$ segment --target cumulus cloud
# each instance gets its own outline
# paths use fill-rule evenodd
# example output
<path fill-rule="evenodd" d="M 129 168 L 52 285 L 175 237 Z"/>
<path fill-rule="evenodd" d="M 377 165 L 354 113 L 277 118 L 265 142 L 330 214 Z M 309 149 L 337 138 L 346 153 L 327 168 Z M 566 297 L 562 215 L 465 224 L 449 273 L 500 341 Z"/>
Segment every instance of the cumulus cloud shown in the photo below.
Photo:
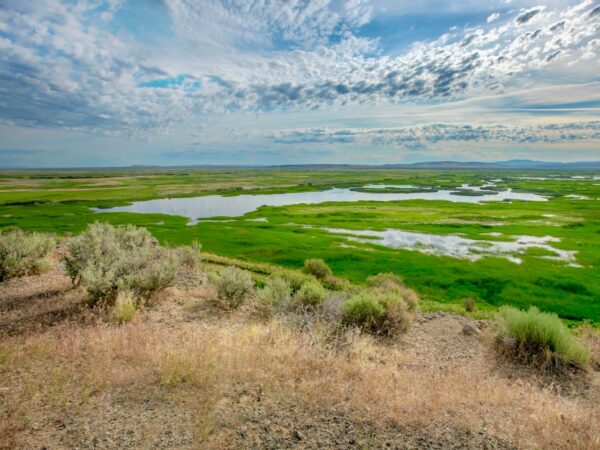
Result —
<path fill-rule="evenodd" d="M 487 23 L 491 23 L 499 19 L 500 18 L 500 14 L 497 12 L 495 12 L 487 17 L 486 21 Z"/>
<path fill-rule="evenodd" d="M 586 61 L 581 77 L 587 82 L 598 66 L 600 16 L 592 0 L 558 10 L 534 5 L 512 12 L 513 19 L 505 23 L 458 29 L 430 42 L 417 42 L 405 53 L 394 57 L 382 54 L 376 39 L 361 36 L 361 27 L 371 19 L 374 10 L 366 0 L 218 1 L 165 0 L 168 26 L 175 34 L 164 48 L 147 46 L 133 34 L 116 33 L 110 24 L 124 2 L 117 0 L 89 2 L 40 0 L 32 4 L 15 0 L 5 0 L 0 11 L 0 121 L 17 125 L 77 129 L 100 133 L 144 134 L 166 131 L 172 124 L 201 122 L 207 115 L 226 114 L 232 111 L 259 111 L 324 108 L 328 105 L 422 102 L 465 96 L 472 92 L 488 94 L 528 82 L 530 74 L 542 73 L 578 75 L 581 61 Z"/>

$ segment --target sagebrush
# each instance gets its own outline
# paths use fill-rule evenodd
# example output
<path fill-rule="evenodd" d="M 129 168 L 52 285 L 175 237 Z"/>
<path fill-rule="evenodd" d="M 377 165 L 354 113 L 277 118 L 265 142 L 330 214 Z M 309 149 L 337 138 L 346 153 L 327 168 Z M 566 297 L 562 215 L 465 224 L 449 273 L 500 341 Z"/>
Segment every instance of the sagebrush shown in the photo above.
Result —
<path fill-rule="evenodd" d="M 212 281 L 215 286 L 218 295 L 220 299 L 225 301 L 227 306 L 233 308 L 239 307 L 244 301 L 254 290 L 254 283 L 249 272 L 235 267 L 232 266 L 222 269 L 219 274 L 212 277 Z"/>
<path fill-rule="evenodd" d="M 297 292 L 305 283 L 310 282 L 315 282 L 317 281 L 315 277 L 311 275 L 296 271 L 292 270 L 281 270 L 277 271 L 272 274 L 283 279 L 289 283 L 293 293 Z"/>
<path fill-rule="evenodd" d="M 333 273 L 329 266 L 321 259 L 308 259 L 304 261 L 303 272 L 307 274 L 312 275 L 318 279 L 323 281 L 329 278 L 333 277 Z"/>
<path fill-rule="evenodd" d="M 402 284 L 402 279 L 392 274 L 379 274 L 368 279 L 369 288 L 362 291 L 348 299 L 342 306 L 343 319 L 346 324 L 356 325 L 366 331 L 381 335 L 392 336 L 406 331 L 412 322 L 418 303 L 418 297 L 416 293 Z"/>
<path fill-rule="evenodd" d="M 10 228 L 0 232 L 0 281 L 16 277 L 42 273 L 48 270 L 50 265 L 46 258 L 55 246 L 55 242 L 53 238 L 46 234 L 31 232 L 25 232 L 17 228 Z"/>
<path fill-rule="evenodd" d="M 175 252 L 161 248 L 157 241 L 147 230 L 130 225 L 117 227 L 104 223 L 93 223 L 82 234 L 72 239 L 69 244 L 69 253 L 66 257 L 67 271 L 74 282 L 81 282 L 86 288 L 93 303 L 100 301 L 113 303 L 120 291 L 131 291 L 142 297 L 149 298 L 152 294 L 169 286 L 174 282 L 181 262 Z"/>
<path fill-rule="evenodd" d="M 321 284 L 316 281 L 311 281 L 304 283 L 295 295 L 295 301 L 301 305 L 308 306 L 317 306 L 321 304 L 326 300 L 327 296 L 327 291 Z"/>
<path fill-rule="evenodd" d="M 290 284 L 287 280 L 276 274 L 268 277 L 263 288 L 259 289 L 257 292 L 258 299 L 265 305 L 271 308 L 279 308 L 289 303 L 292 293 L 292 289 Z"/>

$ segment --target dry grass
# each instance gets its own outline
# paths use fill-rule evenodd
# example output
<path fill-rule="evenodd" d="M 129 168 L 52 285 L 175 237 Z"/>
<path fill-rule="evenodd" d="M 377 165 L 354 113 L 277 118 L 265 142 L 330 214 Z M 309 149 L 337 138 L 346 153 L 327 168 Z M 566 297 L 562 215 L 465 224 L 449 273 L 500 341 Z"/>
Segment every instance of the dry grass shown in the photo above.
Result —
<path fill-rule="evenodd" d="M 403 359 L 401 352 L 391 350 L 383 356 L 381 344 L 367 337 L 359 338 L 346 355 L 336 357 L 315 351 L 304 336 L 272 320 L 266 324 L 182 324 L 175 329 L 153 322 L 136 322 L 121 326 L 98 325 L 85 328 L 68 324 L 54 328 L 43 334 L 5 340 L 0 347 L 0 374 L 3 447 L 33 447 L 44 442 L 47 427 L 64 417 L 76 422 L 86 415 L 96 415 L 99 428 L 107 421 L 101 410 L 105 397 L 117 391 L 126 391 L 142 397 L 155 395 L 193 399 L 204 412 L 195 419 L 197 428 L 205 431 L 206 419 L 222 400 L 245 389 L 259 390 L 262 397 L 277 401 L 284 399 L 308 411 L 335 407 L 352 417 L 366 419 L 376 423 L 392 423 L 407 426 L 425 426 L 433 422 L 443 422 L 489 434 L 529 448 L 599 448 L 600 412 L 597 406 L 581 399 L 560 397 L 548 391 L 492 375 L 490 367 L 468 367 L 446 371 L 398 368 Z M 220 434 L 213 430 L 200 439 L 211 439 Z"/>
<path fill-rule="evenodd" d="M 473 320 L 449 315 L 416 322 L 402 339 L 382 339 L 354 333 L 338 336 L 311 315 L 301 328 L 285 322 L 289 315 L 258 322 L 250 300 L 233 312 L 214 307 L 216 295 L 201 274 L 186 273 L 177 288 L 169 288 L 150 308 L 139 310 L 134 321 L 120 325 L 99 320 L 62 322 L 0 338 L 0 448 L 217 448 L 246 447 L 248 441 L 239 441 L 239 430 L 246 426 L 244 411 L 268 410 L 271 417 L 292 410 L 291 421 L 309 423 L 317 417 L 343 416 L 354 424 L 369 422 L 377 434 L 397 425 L 405 432 L 409 429 L 469 430 L 524 448 L 600 448 L 600 384 L 597 372 L 579 374 L 583 389 L 566 395 L 551 386 L 544 387 L 510 367 L 499 370 L 491 339 L 461 333 L 463 322 Z M 66 291 L 69 281 L 55 269 L 48 275 L 28 278 L 27 287 L 12 281 L 0 286 L 0 324 L 18 320 L 32 308 L 54 308 L 66 302 L 65 296 L 83 295 L 76 290 Z M 593 348 L 592 355 L 599 355 L 598 333 L 585 328 L 585 339 Z M 57 288 L 43 297 L 42 286 Z M 392 436 L 400 440 L 404 437 L 394 428 Z"/>

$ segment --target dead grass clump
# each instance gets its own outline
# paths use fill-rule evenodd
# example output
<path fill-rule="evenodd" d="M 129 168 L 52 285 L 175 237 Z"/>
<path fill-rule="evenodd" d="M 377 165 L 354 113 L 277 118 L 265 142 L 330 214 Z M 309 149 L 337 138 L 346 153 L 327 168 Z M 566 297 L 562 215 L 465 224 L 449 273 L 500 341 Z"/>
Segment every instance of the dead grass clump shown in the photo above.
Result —
<path fill-rule="evenodd" d="M 117 296 L 115 303 L 111 311 L 111 318 L 115 321 L 119 323 L 123 323 L 130 322 L 134 319 L 137 308 L 137 302 L 132 292 L 127 291 L 125 292 L 120 292 Z"/>

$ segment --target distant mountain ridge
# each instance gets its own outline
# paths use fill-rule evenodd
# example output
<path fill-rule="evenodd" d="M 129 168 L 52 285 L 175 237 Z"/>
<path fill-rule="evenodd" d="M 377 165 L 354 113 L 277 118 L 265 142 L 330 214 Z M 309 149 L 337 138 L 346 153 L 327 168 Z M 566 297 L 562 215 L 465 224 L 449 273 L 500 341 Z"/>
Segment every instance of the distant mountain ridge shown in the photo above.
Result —
<path fill-rule="evenodd" d="M 600 170 L 600 161 L 555 162 L 540 161 L 532 160 L 520 160 L 516 159 L 512 160 L 491 162 L 457 161 L 436 161 L 396 164 L 368 165 L 336 164 L 300 164 L 271 166 L 269 167 L 292 168 L 362 168 L 417 169 L 460 170 L 510 170 L 514 169 L 541 170 Z"/>
<path fill-rule="evenodd" d="M 19 167 L 0 167 L 0 170 L 14 170 L 19 171 L 30 170 L 135 170 L 176 169 L 245 169 L 252 169 L 269 168 L 287 170 L 316 169 L 412 169 L 447 170 L 569 170 L 600 171 L 600 161 L 553 162 L 524 159 L 515 159 L 503 161 L 488 162 L 466 161 L 430 161 L 410 163 L 401 163 L 372 165 L 362 164 L 329 164 L 325 163 L 307 164 L 251 165 L 215 164 L 175 165 L 169 166 L 136 164 L 128 166 L 114 167 L 65 167 L 43 168 Z"/>

